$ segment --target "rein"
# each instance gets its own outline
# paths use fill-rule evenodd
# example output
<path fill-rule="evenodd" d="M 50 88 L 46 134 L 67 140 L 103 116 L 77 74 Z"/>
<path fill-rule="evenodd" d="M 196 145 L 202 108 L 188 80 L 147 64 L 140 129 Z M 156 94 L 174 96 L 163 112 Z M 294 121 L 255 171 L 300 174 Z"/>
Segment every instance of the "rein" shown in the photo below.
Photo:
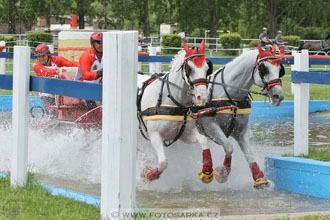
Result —
<path fill-rule="evenodd" d="M 225 67 L 221 69 L 216 72 L 214 77 L 213 80 L 213 81 L 208 80 L 207 82 L 214 85 L 220 85 L 220 86 L 232 88 L 238 90 L 243 91 L 254 94 L 263 96 L 268 97 L 268 94 L 264 92 L 259 92 L 251 90 L 241 88 L 230 85 L 223 83 L 215 82 L 215 79 L 218 73 L 222 72 L 225 68 Z M 213 87 L 212 85 L 211 96 L 212 94 Z M 254 73 L 254 70 L 253 71 Z"/>

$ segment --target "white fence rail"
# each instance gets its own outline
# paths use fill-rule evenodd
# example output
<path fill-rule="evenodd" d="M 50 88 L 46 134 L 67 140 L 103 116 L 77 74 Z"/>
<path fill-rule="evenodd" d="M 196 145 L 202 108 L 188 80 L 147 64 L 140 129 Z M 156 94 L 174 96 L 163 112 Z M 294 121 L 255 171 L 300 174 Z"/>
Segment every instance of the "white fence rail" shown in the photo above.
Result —
<path fill-rule="evenodd" d="M 137 43 L 138 35 L 137 31 L 114 31 L 104 33 L 104 48 L 105 46 L 104 58 L 103 99 L 102 142 L 101 213 L 101 219 L 126 219 L 123 214 L 127 214 L 129 211 L 131 217 L 135 213 L 136 177 L 135 171 L 136 167 L 135 161 L 136 153 L 136 112 L 135 101 L 137 77 L 136 75 L 137 67 Z M 27 46 L 14 46 L 13 100 L 13 109 L 12 114 L 13 134 L 11 178 L 11 187 L 20 187 L 25 185 L 27 181 L 28 147 L 28 121 L 30 66 L 30 48 Z"/>

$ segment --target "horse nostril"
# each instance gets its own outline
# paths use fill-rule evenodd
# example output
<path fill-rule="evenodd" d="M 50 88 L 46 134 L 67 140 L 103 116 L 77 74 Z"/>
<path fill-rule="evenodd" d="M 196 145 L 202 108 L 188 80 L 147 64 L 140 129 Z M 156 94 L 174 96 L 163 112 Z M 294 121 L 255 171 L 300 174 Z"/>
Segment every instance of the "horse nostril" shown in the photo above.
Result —
<path fill-rule="evenodd" d="M 199 101 L 201 100 L 201 96 L 199 95 L 195 98 Z"/>
<path fill-rule="evenodd" d="M 279 96 L 277 95 L 273 95 L 274 100 L 275 99 L 279 99 Z"/>

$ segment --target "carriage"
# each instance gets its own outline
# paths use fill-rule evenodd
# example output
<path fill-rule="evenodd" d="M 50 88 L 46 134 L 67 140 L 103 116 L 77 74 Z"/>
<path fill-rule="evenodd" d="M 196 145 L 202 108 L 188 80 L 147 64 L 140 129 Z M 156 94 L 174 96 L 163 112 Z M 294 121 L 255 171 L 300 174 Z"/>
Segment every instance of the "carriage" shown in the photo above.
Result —
<path fill-rule="evenodd" d="M 102 120 L 102 106 L 99 106 L 93 109 L 89 110 L 87 106 L 85 101 L 78 98 L 74 98 L 65 96 L 55 95 L 55 105 L 46 107 L 57 112 L 57 117 L 53 118 L 48 118 L 45 120 L 38 120 L 32 127 L 36 129 L 54 127 L 61 125 L 69 125 L 77 127 L 86 129 L 93 128 L 100 128 Z M 66 68 L 61 70 L 61 72 L 58 76 L 58 78 L 66 80 L 73 80 L 72 74 L 74 76 L 75 69 Z M 30 110 L 31 117 L 36 119 L 36 113 L 38 109 L 41 114 L 41 118 L 45 118 L 45 109 L 40 106 L 33 106 Z"/>

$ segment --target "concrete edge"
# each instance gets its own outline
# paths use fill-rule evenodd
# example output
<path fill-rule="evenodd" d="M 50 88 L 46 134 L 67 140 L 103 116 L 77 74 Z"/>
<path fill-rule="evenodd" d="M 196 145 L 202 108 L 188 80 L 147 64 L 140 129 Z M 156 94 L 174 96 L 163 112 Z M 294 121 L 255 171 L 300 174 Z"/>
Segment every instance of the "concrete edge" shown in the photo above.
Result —
<path fill-rule="evenodd" d="M 317 161 L 312 159 L 303 158 L 274 156 L 265 157 L 265 176 L 272 181 L 277 189 L 282 189 L 294 192 L 299 194 L 312 196 L 325 199 L 330 199 L 330 162 Z"/>

